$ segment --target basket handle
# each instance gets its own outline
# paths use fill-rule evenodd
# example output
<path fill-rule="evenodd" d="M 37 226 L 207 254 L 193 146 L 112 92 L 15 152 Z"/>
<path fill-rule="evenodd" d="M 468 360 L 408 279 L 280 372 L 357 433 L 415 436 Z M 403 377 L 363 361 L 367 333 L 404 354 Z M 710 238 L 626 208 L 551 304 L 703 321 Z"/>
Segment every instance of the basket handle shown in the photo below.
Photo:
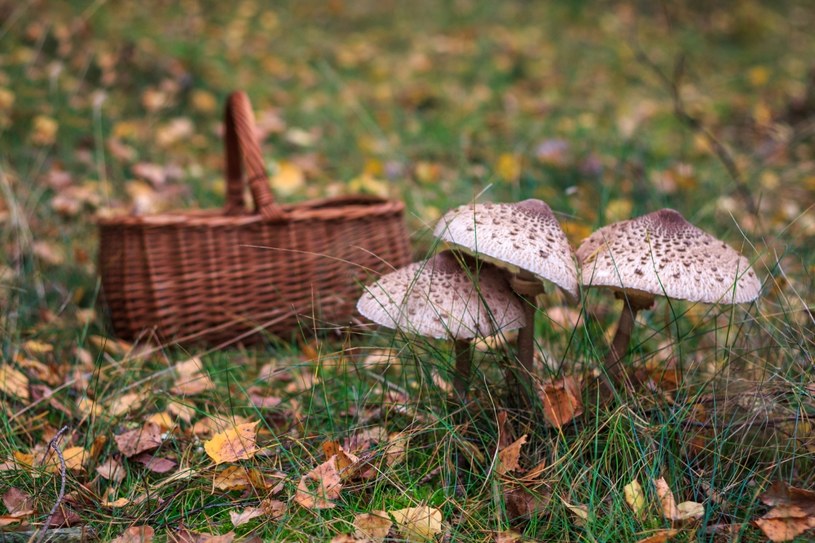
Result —
<path fill-rule="evenodd" d="M 284 212 L 277 203 L 271 190 L 259 143 L 254 133 L 255 121 L 249 97 L 243 91 L 236 91 L 229 96 L 225 112 L 225 156 L 227 185 L 225 211 L 226 215 L 235 215 L 245 213 L 243 198 L 244 182 L 242 168 L 246 169 L 246 176 L 256 209 L 264 218 L 272 220 L 283 218 Z"/>

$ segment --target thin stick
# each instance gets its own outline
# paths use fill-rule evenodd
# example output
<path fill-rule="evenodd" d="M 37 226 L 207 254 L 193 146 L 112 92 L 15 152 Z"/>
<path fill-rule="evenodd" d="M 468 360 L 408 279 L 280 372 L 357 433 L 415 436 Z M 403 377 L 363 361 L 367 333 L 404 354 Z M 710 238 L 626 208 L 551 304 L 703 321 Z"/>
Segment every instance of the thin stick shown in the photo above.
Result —
<path fill-rule="evenodd" d="M 50 525 L 57 510 L 64 499 L 66 483 L 66 464 L 62 453 L 58 446 L 58 441 L 68 429 L 67 425 L 60 429 L 56 435 L 50 440 L 48 448 L 53 449 L 56 453 L 60 462 L 60 466 L 61 484 L 59 493 L 57 499 L 52 508 L 42 528 L 36 543 L 42 543 L 46 536 Z M 47 457 L 47 452 L 43 459 L 43 466 Z"/>

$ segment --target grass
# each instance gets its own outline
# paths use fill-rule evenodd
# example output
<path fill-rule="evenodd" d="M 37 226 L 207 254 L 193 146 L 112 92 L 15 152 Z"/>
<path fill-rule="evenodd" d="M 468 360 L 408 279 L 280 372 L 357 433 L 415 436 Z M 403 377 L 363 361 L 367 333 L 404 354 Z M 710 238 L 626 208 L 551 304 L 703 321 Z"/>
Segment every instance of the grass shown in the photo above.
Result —
<path fill-rule="evenodd" d="M 326 540 L 352 531 L 354 514 L 426 504 L 443 512 L 446 541 L 489 541 L 510 528 L 538 541 L 635 541 L 672 524 L 663 518 L 651 479 L 664 476 L 678 499 L 704 503 L 705 518 L 682 527 L 674 541 L 765 541 L 750 521 L 767 512 L 757 497 L 775 479 L 813 489 L 813 260 L 815 185 L 812 112 L 787 113 L 804 94 L 813 51 L 813 14 L 805 2 L 729 2 L 715 8 L 625 3 L 422 2 L 418 5 L 386 2 L 170 3 L 149 1 L 136 3 L 81 2 L 50 4 L 0 2 L 0 214 L 0 349 L 4 363 L 22 367 L 22 358 L 44 363 L 24 366 L 32 384 L 49 386 L 54 397 L 26 402 L 0 392 L 0 462 L 30 451 L 40 455 L 57 428 L 69 425 L 68 443 L 95 451 L 68 479 L 69 504 L 106 541 L 133 524 L 150 524 L 162 538 L 182 525 L 213 534 L 232 530 L 228 512 L 258 504 L 262 491 L 219 491 L 212 486 L 216 471 L 192 423 L 215 416 L 258 419 L 264 454 L 242 463 L 265 474 L 285 473 L 285 487 L 275 496 L 289 505 L 282 519 L 259 518 L 234 530 L 266 540 Z M 356 189 L 405 198 L 417 258 L 428 254 L 434 244 L 429 230 L 443 211 L 478 196 L 489 201 L 543 198 L 557 211 L 573 244 L 602 224 L 670 206 L 743 252 L 764 279 L 763 297 L 755 304 L 730 308 L 659 301 L 635 329 L 630 360 L 668 388 L 668 360 L 684 369 L 677 390 L 622 393 L 604 406 L 591 408 L 559 430 L 542 423 L 541 408 L 509 409 L 499 364 L 507 352 L 477 353 L 472 405 L 464 411 L 449 404 L 443 385 L 454 363 L 448 345 L 377 330 L 340 337 L 300 333 L 292 343 L 269 338 L 258 347 L 210 353 L 168 345 L 147 354 L 97 344 L 110 333 L 98 304 L 93 214 L 110 207 L 127 208 L 140 197 L 151 208 L 221 205 L 220 106 L 232 88 L 246 88 L 266 126 L 265 156 L 299 164 L 309 182 L 279 192 L 290 201 Z M 118 485 L 99 477 L 94 468 L 119 454 L 113 438 L 178 400 L 167 367 L 198 354 L 215 388 L 182 401 L 193 409 L 193 420 L 168 433 L 158 453 L 180 463 L 171 474 L 154 474 L 125 459 L 126 478 Z M 405 460 L 388 465 L 389 443 L 374 443 L 369 454 L 380 471 L 371 480 L 347 483 L 333 510 L 311 511 L 292 501 L 299 478 L 323 461 L 321 444 L 376 427 L 404 436 Z M 539 375 L 552 378 L 589 371 L 602 359 L 619 305 L 605 292 L 588 291 L 574 309 L 582 316 L 577 325 L 539 317 L 537 339 L 547 357 Z M 636 54 L 639 49 L 669 76 L 679 53 L 687 60 L 679 89 L 687 112 L 728 149 L 759 212 L 752 215 L 709 141 L 677 118 L 670 90 Z M 27 470 L 0 470 L 0 488 L 20 488 L 36 498 L 32 524 L 42 522 L 57 496 L 58 478 L 37 466 Z M 525 471 L 546 462 L 533 486 L 522 476 L 497 474 L 498 413 L 504 409 L 514 438 L 529 434 L 520 459 Z M 544 507 L 515 519 L 507 490 L 530 485 Z M 645 509 L 637 515 L 625 502 L 622 488 L 635 478 L 645 489 Z M 125 392 L 137 394 L 141 405 L 114 415 L 110 403 Z M 160 164 L 166 183 L 151 183 L 139 173 L 143 163 Z M 250 399 L 254 391 L 281 399 L 273 408 L 256 408 Z M 365 361 L 373 349 L 394 349 L 388 362 Z M 566 303 L 557 292 L 545 295 L 544 309 Z M 587 506 L 588 519 L 582 520 L 563 502 Z M 98 505 L 121 496 L 132 502 L 119 508 Z M 278 369 L 271 379 L 261 376 L 266 363 Z M 38 352 L 31 339 L 53 348 Z"/>

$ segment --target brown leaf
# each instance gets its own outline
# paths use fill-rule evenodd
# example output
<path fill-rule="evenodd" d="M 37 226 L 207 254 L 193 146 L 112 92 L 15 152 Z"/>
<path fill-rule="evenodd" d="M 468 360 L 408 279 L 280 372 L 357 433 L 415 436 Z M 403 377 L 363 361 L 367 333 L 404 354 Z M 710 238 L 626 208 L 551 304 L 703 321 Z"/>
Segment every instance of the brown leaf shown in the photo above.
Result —
<path fill-rule="evenodd" d="M 815 528 L 815 492 L 790 486 L 783 482 L 779 481 L 770 486 L 760 497 L 762 502 L 773 507 L 769 512 L 754 522 L 770 540 L 775 542 L 788 541 L 809 530 Z"/>
<path fill-rule="evenodd" d="M 129 458 L 143 452 L 159 447 L 162 442 L 160 429 L 156 424 L 148 423 L 141 428 L 125 432 L 122 434 L 114 436 L 118 448 L 122 454 Z"/>
<path fill-rule="evenodd" d="M 124 479 L 126 474 L 124 468 L 118 460 L 113 459 L 109 459 L 96 467 L 96 472 L 102 477 L 107 480 L 110 480 L 119 483 Z"/>
<path fill-rule="evenodd" d="M 534 493 L 523 488 L 516 488 L 505 491 L 504 498 L 507 515 L 511 521 L 514 519 L 527 519 L 536 517 L 543 514 L 546 510 L 550 501 L 551 497 L 548 493 L 542 494 L 538 492 Z"/>
<path fill-rule="evenodd" d="M 553 381 L 537 384 L 538 394 L 543 404 L 545 420 L 557 428 L 560 428 L 582 413 L 582 405 L 578 380 L 570 375 L 559 381 Z"/>
<path fill-rule="evenodd" d="M 217 464 L 252 458 L 257 451 L 256 439 L 257 435 L 257 426 L 260 422 L 253 422 L 234 426 L 224 432 L 217 434 L 204 443 L 205 450 L 210 457 Z"/>
<path fill-rule="evenodd" d="M 387 536 L 390 529 L 393 524 L 385 511 L 372 511 L 374 512 L 356 515 L 354 519 L 355 535 L 356 538 L 374 543 L 382 543 Z"/>
<path fill-rule="evenodd" d="M 176 460 L 164 457 L 157 457 L 150 453 L 143 453 L 132 458 L 133 460 L 142 464 L 145 468 L 154 473 L 163 474 L 167 473 L 175 469 L 178 464 Z"/>
<path fill-rule="evenodd" d="M 127 393 L 120 396 L 116 396 L 109 401 L 107 405 L 107 410 L 110 415 L 114 417 L 122 416 L 123 415 L 136 410 L 140 408 L 144 400 L 143 396 L 137 393 Z"/>
<path fill-rule="evenodd" d="M 668 540 L 678 534 L 680 530 L 674 529 L 662 529 L 638 541 L 637 543 L 667 543 Z"/>
<path fill-rule="evenodd" d="M 333 457 L 302 477 L 298 485 L 294 500 L 303 507 L 311 509 L 324 509 L 336 507 L 334 503 L 330 501 L 339 498 L 342 485 L 340 476 Z M 308 487 L 311 482 L 313 488 Z"/>
<path fill-rule="evenodd" d="M 495 538 L 495 543 L 520 543 L 522 540 L 522 535 L 514 530 L 510 530 L 508 531 L 501 531 L 496 533 Z"/>
<path fill-rule="evenodd" d="M 12 487 L 2 495 L 2 501 L 8 511 L 9 516 L 16 518 L 22 518 L 30 515 L 34 513 L 34 502 L 31 496 L 24 492 L 16 488 Z"/>
<path fill-rule="evenodd" d="M 521 448 L 527 441 L 527 435 L 525 434 L 513 443 L 500 451 L 498 454 L 499 464 L 496 469 L 497 475 L 503 475 L 519 468 L 519 461 Z"/>
<path fill-rule="evenodd" d="M 111 543 L 150 543 L 153 541 L 154 531 L 152 527 L 144 525 L 139 526 L 132 526 L 124 531 L 121 535 L 111 541 Z"/>

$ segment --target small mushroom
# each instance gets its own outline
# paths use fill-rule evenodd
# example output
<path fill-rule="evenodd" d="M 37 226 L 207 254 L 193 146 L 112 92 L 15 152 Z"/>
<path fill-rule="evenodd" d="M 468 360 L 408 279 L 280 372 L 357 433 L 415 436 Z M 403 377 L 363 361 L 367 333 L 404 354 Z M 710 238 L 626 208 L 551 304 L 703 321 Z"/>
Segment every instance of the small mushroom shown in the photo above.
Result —
<path fill-rule="evenodd" d="M 544 292 L 542 280 L 549 280 L 573 296 L 577 296 L 578 290 L 577 273 L 571 248 L 565 235 L 549 206 L 541 200 L 529 199 L 521 202 L 506 204 L 473 204 L 461 206 L 445 214 L 435 228 L 434 235 L 483 259 L 509 270 L 513 275 L 511 283 L 514 290 L 524 300 L 525 325 L 518 333 L 518 358 L 525 371 L 531 372 L 534 352 L 534 320 L 537 307 L 536 296 Z"/>
<path fill-rule="evenodd" d="M 496 267 L 487 263 L 478 263 L 465 255 L 457 255 L 449 251 L 444 251 L 427 260 L 415 263 L 383 276 L 375 283 L 367 287 L 357 304 L 358 311 L 364 316 L 382 326 L 427 337 L 453 339 L 456 362 L 455 388 L 459 394 L 464 395 L 471 364 L 470 344 L 467 339 L 492 335 L 524 326 L 524 313 L 520 299 L 514 294 L 502 272 Z"/>
<path fill-rule="evenodd" d="M 621 378 L 620 361 L 627 351 L 637 312 L 651 307 L 657 295 L 696 302 L 730 304 L 750 302 L 759 296 L 760 282 L 747 259 L 729 246 L 688 222 L 680 213 L 671 209 L 663 209 L 634 219 L 614 223 L 599 229 L 582 242 L 576 253 L 582 268 L 582 283 L 587 286 L 611 288 L 625 303 L 610 350 L 605 359 L 605 366 L 614 380 Z"/>

